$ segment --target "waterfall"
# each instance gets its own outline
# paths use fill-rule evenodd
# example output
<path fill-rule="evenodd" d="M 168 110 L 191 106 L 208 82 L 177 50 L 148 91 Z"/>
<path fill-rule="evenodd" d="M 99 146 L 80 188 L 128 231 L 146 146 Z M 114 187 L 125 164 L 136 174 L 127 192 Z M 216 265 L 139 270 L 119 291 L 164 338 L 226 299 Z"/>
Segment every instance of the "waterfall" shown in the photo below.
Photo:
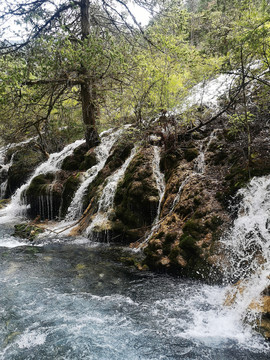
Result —
<path fill-rule="evenodd" d="M 251 318 L 256 316 L 256 309 L 246 311 L 250 304 L 254 301 L 258 300 L 262 291 L 270 285 L 270 278 L 269 280 L 270 269 L 270 175 L 265 177 L 253 178 L 247 187 L 238 191 L 237 195 L 242 199 L 238 209 L 238 215 L 233 224 L 229 232 L 222 238 L 221 242 L 225 249 L 226 256 L 228 263 L 225 270 L 228 280 L 232 279 L 235 281 L 241 279 L 239 286 L 228 287 L 229 297 L 233 299 L 233 305 L 242 318 Z"/>
<path fill-rule="evenodd" d="M 104 132 L 100 134 L 101 140 L 100 145 L 96 147 L 95 152 L 97 160 L 97 164 L 89 169 L 84 175 L 84 180 L 81 185 L 76 192 L 70 205 L 68 209 L 66 217 L 66 221 L 70 221 L 75 219 L 81 215 L 83 210 L 83 198 L 87 189 L 89 185 L 96 177 L 98 173 L 104 166 L 110 154 L 110 150 L 117 140 L 123 131 L 123 129 L 119 129 L 118 131 L 113 131 L 113 129 Z"/>
<path fill-rule="evenodd" d="M 6 153 L 7 148 L 5 147 L 4 151 L 1 151 L 2 149 L 0 151 L 0 182 L 1 180 L 0 189 L 0 200 L 5 198 L 8 182 L 8 171 L 11 166 L 12 166 L 15 153 L 11 156 L 10 162 L 6 164 L 4 164 L 4 161 Z"/>
<path fill-rule="evenodd" d="M 98 211 L 90 225 L 86 230 L 87 235 L 90 236 L 96 226 L 106 230 L 106 225 L 109 221 L 108 217 L 110 212 L 113 208 L 113 204 L 115 195 L 119 181 L 121 180 L 124 175 L 127 168 L 134 157 L 136 153 L 137 149 L 135 146 L 131 152 L 130 156 L 126 159 L 123 165 L 110 176 L 107 178 L 105 187 L 104 187 L 100 198 L 98 204 Z"/>
<path fill-rule="evenodd" d="M 214 129 L 211 133 L 209 137 L 209 139 L 205 147 L 204 146 L 204 140 L 201 141 L 200 146 L 199 154 L 195 161 L 194 167 L 194 171 L 199 174 L 204 174 L 205 168 L 205 155 L 209 148 L 209 147 L 214 139 L 216 139 L 217 133 L 222 129 Z"/>
<path fill-rule="evenodd" d="M 153 222 L 151 229 L 149 233 L 146 237 L 142 244 L 144 244 L 148 242 L 148 241 L 157 230 L 159 226 L 159 221 L 161 210 L 162 201 L 165 193 L 165 187 L 166 187 L 164 174 L 160 171 L 160 149 L 158 146 L 154 146 L 154 154 L 152 166 L 153 167 L 153 171 L 159 195 L 159 202 L 156 216 Z"/>
<path fill-rule="evenodd" d="M 158 146 L 154 146 L 154 150 L 153 167 L 153 171 L 155 178 L 157 187 L 159 194 L 159 203 L 156 217 L 153 223 L 157 223 L 159 219 L 161 210 L 161 206 L 163 198 L 165 191 L 165 178 L 164 174 L 160 171 L 160 149 Z"/>
<path fill-rule="evenodd" d="M 25 216 L 26 212 L 26 206 L 23 195 L 25 191 L 29 186 L 31 182 L 36 176 L 47 173 L 51 172 L 55 172 L 61 168 L 62 163 L 65 158 L 73 153 L 74 149 L 81 145 L 85 140 L 78 140 L 73 143 L 66 146 L 62 151 L 58 153 L 54 153 L 49 156 L 48 160 L 37 167 L 33 174 L 26 183 L 19 188 L 12 197 L 10 204 L 5 208 L 0 211 L 0 224 L 7 221 L 11 221 L 17 216 Z"/>
<path fill-rule="evenodd" d="M 5 180 L 5 181 L 1 183 L 0 188 L 0 200 L 4 199 L 7 187 L 8 181 L 9 180 Z"/>

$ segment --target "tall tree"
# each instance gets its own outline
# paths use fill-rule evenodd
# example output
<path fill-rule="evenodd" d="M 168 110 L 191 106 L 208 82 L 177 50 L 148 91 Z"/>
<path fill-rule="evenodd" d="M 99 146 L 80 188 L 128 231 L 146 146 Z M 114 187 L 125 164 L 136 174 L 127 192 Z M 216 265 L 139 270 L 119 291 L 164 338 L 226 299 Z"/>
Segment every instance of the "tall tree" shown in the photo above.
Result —
<path fill-rule="evenodd" d="M 76 53 L 76 66 L 70 65 L 69 68 L 59 69 L 54 78 L 31 79 L 26 77 L 24 83 L 29 86 L 49 85 L 52 93 L 47 115 L 50 115 L 54 105 L 55 94 L 58 94 L 56 101 L 65 93 L 64 87 L 79 86 L 83 122 L 85 127 L 85 136 L 88 147 L 96 145 L 99 141 L 96 124 L 99 114 L 98 86 L 101 78 L 108 72 L 109 68 L 112 69 L 110 55 L 107 59 L 107 68 L 102 67 L 103 75 L 91 67 L 91 51 L 100 51 L 96 48 L 90 48 L 96 45 L 96 39 L 103 40 L 107 38 L 109 33 L 115 36 L 117 32 L 129 42 L 133 41 L 131 37 L 139 31 L 144 37 L 144 31 L 130 10 L 126 0 L 107 1 L 103 0 L 80 0 L 76 1 L 66 0 L 61 0 L 55 4 L 48 0 L 5 1 L 0 14 L 0 27 L 3 39 L 0 44 L 0 53 L 4 57 L 8 54 L 25 51 L 36 47 L 39 39 L 43 39 L 45 46 L 55 47 L 57 42 L 69 44 L 71 51 Z M 18 36 L 12 40 L 5 39 L 5 26 L 16 19 L 20 24 L 18 31 L 22 35 L 19 41 Z M 78 55 L 82 57 L 78 64 Z M 145 7 L 146 2 L 140 1 Z M 94 64 L 98 68 L 99 64 Z"/>

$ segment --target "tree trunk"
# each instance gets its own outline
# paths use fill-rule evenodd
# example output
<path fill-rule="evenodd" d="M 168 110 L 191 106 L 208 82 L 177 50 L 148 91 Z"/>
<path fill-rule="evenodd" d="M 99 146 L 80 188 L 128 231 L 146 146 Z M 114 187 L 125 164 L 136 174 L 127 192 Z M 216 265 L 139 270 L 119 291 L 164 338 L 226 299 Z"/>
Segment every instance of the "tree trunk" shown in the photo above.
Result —
<path fill-rule="evenodd" d="M 90 148 L 99 144 L 100 142 L 99 136 L 96 127 L 96 120 L 98 116 L 99 111 L 97 101 L 97 95 L 95 81 L 91 80 L 87 69 L 83 63 L 81 66 L 81 73 L 83 76 L 84 82 L 81 86 L 82 113 L 83 121 L 85 128 L 85 137 L 87 145 Z M 81 0 L 81 20 L 82 40 L 85 40 L 90 34 L 90 0 Z"/>

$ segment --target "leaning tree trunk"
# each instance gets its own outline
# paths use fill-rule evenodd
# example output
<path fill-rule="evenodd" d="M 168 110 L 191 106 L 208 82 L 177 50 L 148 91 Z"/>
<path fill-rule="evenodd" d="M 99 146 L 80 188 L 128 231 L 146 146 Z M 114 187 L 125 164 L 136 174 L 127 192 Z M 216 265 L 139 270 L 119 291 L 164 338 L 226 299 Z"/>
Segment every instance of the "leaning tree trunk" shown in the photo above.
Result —
<path fill-rule="evenodd" d="M 83 75 L 84 81 L 81 87 L 82 112 L 83 122 L 85 126 L 85 137 L 88 148 L 98 145 L 100 141 L 96 127 L 96 121 L 99 112 L 97 100 L 97 96 L 96 87 L 94 81 L 90 79 L 89 73 L 86 68 L 84 64 L 81 65 L 81 74 Z M 90 0 L 81 0 L 81 20 L 82 40 L 85 40 L 90 34 Z"/>

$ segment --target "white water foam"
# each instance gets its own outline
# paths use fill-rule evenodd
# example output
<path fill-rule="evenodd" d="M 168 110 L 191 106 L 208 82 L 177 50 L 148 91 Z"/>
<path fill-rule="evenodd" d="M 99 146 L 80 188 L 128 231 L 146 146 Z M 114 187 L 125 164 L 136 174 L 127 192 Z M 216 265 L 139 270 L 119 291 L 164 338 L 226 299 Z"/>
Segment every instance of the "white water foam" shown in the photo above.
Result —
<path fill-rule="evenodd" d="M 226 273 L 229 279 L 237 280 L 241 279 L 241 283 L 237 286 L 228 287 L 228 296 L 233 299 L 231 306 L 237 310 L 237 312 L 242 319 L 247 319 L 251 322 L 256 318 L 258 310 L 256 307 L 248 308 L 251 303 L 260 301 L 260 295 L 270 284 L 270 220 L 270 175 L 258 178 L 253 178 L 247 187 L 238 191 L 237 195 L 242 198 L 238 211 L 238 216 L 234 221 L 233 225 L 230 231 L 225 235 L 221 241 L 227 253 L 228 264 L 226 269 Z"/>
<path fill-rule="evenodd" d="M 101 141 L 100 145 L 96 147 L 95 152 L 97 160 L 97 164 L 89 169 L 84 175 L 84 180 L 81 185 L 76 192 L 70 205 L 65 219 L 66 221 L 70 221 L 75 219 L 79 217 L 82 213 L 83 209 L 83 198 L 87 189 L 90 184 L 96 177 L 98 173 L 104 166 L 109 156 L 111 148 L 115 143 L 123 131 L 123 128 L 113 132 L 113 129 L 109 129 L 111 130 L 106 131 L 101 134 Z"/>
<path fill-rule="evenodd" d="M 124 175 L 127 168 L 134 157 L 136 153 L 137 149 L 135 146 L 131 152 L 130 156 L 126 160 L 123 165 L 110 176 L 108 178 L 106 181 L 106 185 L 104 188 L 101 196 L 98 203 L 98 211 L 90 225 L 86 230 L 86 233 L 89 237 L 91 234 L 93 229 L 98 226 L 103 227 L 108 220 L 108 216 L 113 207 L 113 203 L 118 184 Z"/>
<path fill-rule="evenodd" d="M 150 231 L 143 242 L 141 243 L 143 244 L 147 243 L 152 236 L 157 230 L 159 226 L 159 220 L 161 211 L 161 207 L 163 199 L 165 192 L 166 185 L 165 181 L 165 177 L 163 173 L 161 172 L 160 167 L 160 149 L 158 146 L 154 146 L 154 154 L 152 166 L 153 167 L 153 171 L 159 195 L 159 202 L 157 212 L 157 214 L 154 220 Z"/>

